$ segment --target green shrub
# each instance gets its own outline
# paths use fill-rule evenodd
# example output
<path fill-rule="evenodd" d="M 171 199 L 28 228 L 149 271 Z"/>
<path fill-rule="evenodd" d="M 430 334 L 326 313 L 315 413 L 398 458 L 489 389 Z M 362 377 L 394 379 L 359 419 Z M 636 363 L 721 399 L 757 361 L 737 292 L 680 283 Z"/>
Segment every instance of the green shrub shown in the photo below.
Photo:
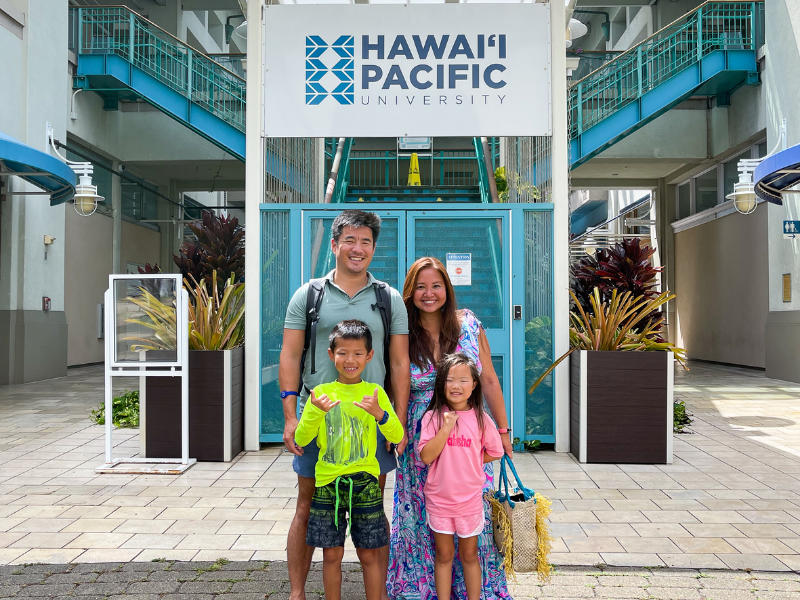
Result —
<path fill-rule="evenodd" d="M 687 413 L 684 401 L 674 401 L 674 432 L 681 433 L 686 425 L 691 424 L 692 420 Z"/>
<path fill-rule="evenodd" d="M 139 391 L 125 391 L 124 395 L 113 398 L 112 407 L 112 422 L 115 427 L 120 428 L 134 428 L 139 427 Z M 90 419 L 96 424 L 102 425 L 105 424 L 105 403 L 101 403 L 97 409 L 91 411 Z"/>

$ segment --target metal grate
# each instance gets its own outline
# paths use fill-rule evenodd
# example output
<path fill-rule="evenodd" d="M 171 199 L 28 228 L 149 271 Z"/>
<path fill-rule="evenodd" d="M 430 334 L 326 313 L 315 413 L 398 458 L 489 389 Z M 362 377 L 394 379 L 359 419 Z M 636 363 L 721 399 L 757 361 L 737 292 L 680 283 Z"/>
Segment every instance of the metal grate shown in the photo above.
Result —
<path fill-rule="evenodd" d="M 71 8 L 71 26 L 77 29 L 78 39 L 76 45 L 80 54 L 115 54 L 196 103 L 240 131 L 245 132 L 246 104 L 246 83 L 244 79 L 204 54 L 197 51 L 149 21 L 124 7 L 92 8 Z M 70 36 L 74 43 L 75 32 Z"/>
<path fill-rule="evenodd" d="M 763 43 L 764 33 L 763 2 L 721 2 L 707 2 L 685 16 L 573 84 L 570 89 L 571 138 L 574 138 L 691 65 L 697 63 L 713 52 L 720 50 L 753 50 Z"/>
<path fill-rule="evenodd" d="M 552 202 L 551 143 L 551 137 L 546 136 L 538 137 L 512 137 L 506 138 L 506 177 L 508 188 L 507 202 L 527 203 Z"/>
<path fill-rule="evenodd" d="M 318 190 L 322 189 L 318 182 L 319 170 L 316 138 L 265 138 L 264 166 L 265 180 L 265 203 L 312 203 L 318 201 Z"/>

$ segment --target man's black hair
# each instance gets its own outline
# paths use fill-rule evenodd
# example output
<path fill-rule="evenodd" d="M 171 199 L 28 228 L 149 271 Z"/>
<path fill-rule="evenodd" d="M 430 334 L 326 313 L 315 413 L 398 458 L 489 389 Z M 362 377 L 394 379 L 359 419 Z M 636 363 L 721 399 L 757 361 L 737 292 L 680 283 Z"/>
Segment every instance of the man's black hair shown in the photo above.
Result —
<path fill-rule="evenodd" d="M 332 238 L 338 244 L 342 231 L 345 226 L 349 226 L 355 228 L 369 227 L 373 235 L 373 245 L 376 245 L 381 227 L 381 219 L 377 214 L 355 209 L 348 209 L 339 214 L 334 220 L 331 227 Z"/>
<path fill-rule="evenodd" d="M 330 347 L 330 351 L 335 351 L 338 339 L 364 340 L 367 352 L 372 351 L 372 335 L 370 329 L 362 320 L 345 320 L 338 323 L 333 329 L 329 337 Z"/>

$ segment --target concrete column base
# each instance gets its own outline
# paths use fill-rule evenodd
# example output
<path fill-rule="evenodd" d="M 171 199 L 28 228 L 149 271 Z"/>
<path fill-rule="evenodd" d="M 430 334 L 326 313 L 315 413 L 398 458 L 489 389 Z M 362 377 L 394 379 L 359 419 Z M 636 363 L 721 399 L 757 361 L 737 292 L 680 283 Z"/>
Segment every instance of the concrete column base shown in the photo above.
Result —
<path fill-rule="evenodd" d="M 765 341 L 766 349 L 766 377 L 800 383 L 800 311 L 770 311 L 767 317 Z"/>
<path fill-rule="evenodd" d="M 0 385 L 17 384 L 67 376 L 67 329 L 66 314 L 62 311 L 42 311 L 0 310 Z"/>

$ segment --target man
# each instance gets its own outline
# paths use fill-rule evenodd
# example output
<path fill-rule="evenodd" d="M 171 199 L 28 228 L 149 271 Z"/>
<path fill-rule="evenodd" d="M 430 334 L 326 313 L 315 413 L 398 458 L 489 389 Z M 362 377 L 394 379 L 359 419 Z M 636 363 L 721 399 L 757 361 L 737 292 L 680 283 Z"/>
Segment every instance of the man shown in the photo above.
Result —
<path fill-rule="evenodd" d="M 356 210 L 345 210 L 333 221 L 331 249 L 336 259 L 336 266 L 326 279 L 316 332 L 315 361 L 316 372 L 312 374 L 310 350 L 302 374 L 302 389 L 298 389 L 305 338 L 308 283 L 301 286 L 294 294 L 287 309 L 279 370 L 279 378 L 285 421 L 283 439 L 287 450 L 295 455 L 293 467 L 298 476 L 298 496 L 295 516 L 290 527 L 287 546 L 287 558 L 291 589 L 291 600 L 305 599 L 305 584 L 312 558 L 313 548 L 305 543 L 312 497 L 315 489 L 314 471 L 319 451 L 315 440 L 301 448 L 295 445 L 294 438 L 298 423 L 298 399 L 302 410 L 308 395 L 308 391 L 318 385 L 335 379 L 338 373 L 327 355 L 328 338 L 334 326 L 342 320 L 357 319 L 366 322 L 372 332 L 375 354 L 363 374 L 364 381 L 385 385 L 405 430 L 407 406 L 410 391 L 410 368 L 408 350 L 408 327 L 407 312 L 400 293 L 389 286 L 391 301 L 391 317 L 389 351 L 390 374 L 387 379 L 384 357 L 384 326 L 376 301 L 375 279 L 367 270 L 374 254 L 381 223 L 377 214 Z M 379 435 L 377 456 L 381 469 L 379 484 L 383 493 L 387 473 L 396 468 L 396 460 L 383 436 Z M 388 571 L 388 546 L 379 551 L 383 574 Z M 396 450 L 402 454 L 407 442 L 405 435 Z"/>

